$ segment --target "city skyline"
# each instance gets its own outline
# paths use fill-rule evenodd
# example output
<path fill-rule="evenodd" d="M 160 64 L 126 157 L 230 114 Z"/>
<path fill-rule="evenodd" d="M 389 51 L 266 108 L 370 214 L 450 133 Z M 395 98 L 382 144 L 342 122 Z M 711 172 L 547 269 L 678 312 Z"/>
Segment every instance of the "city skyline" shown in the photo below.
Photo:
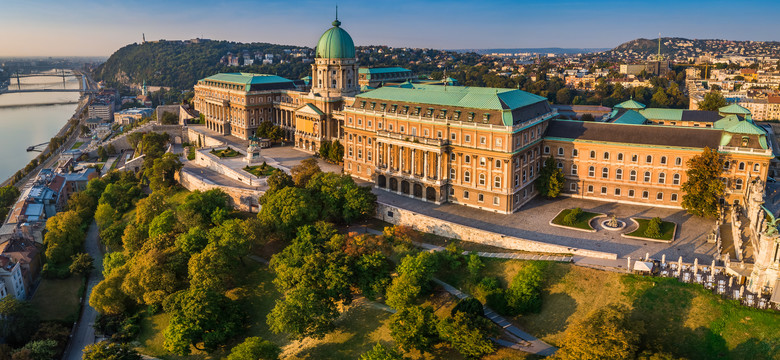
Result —
<path fill-rule="evenodd" d="M 780 32 L 780 24 L 772 22 L 771 15 L 780 9 L 780 4 L 767 1 L 753 1 L 750 5 L 767 11 L 756 11 L 749 22 L 734 18 L 732 12 L 721 10 L 734 6 L 724 1 L 675 3 L 661 0 L 652 10 L 616 1 L 557 1 L 553 3 L 519 2 L 493 0 L 476 3 L 464 1 L 447 2 L 437 1 L 414 2 L 405 0 L 398 2 L 363 3 L 356 1 L 338 1 L 339 16 L 344 28 L 354 34 L 356 45 L 387 45 L 395 47 L 418 47 L 444 49 L 527 48 L 550 47 L 581 48 L 611 48 L 636 38 L 655 38 L 659 32 L 665 37 L 766 41 L 779 40 L 766 37 Z M 15 1 L 5 6 L 0 18 L 0 32 L 15 35 L 0 38 L 0 56 L 108 56 L 124 45 L 141 42 L 144 33 L 147 40 L 204 38 L 242 42 L 262 42 L 313 47 L 317 36 L 328 27 L 335 15 L 335 3 L 304 1 L 293 7 L 282 1 L 263 2 L 232 0 L 215 5 L 211 2 L 177 0 L 158 3 L 131 1 L 108 4 L 91 0 L 79 0 L 65 4 L 45 0 L 34 3 Z"/>

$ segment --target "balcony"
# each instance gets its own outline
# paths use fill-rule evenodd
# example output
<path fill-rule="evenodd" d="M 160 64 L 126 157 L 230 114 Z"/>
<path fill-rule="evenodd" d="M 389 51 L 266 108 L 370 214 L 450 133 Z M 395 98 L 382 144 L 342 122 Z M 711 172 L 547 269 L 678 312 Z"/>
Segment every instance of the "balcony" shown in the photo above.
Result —
<path fill-rule="evenodd" d="M 382 138 L 387 139 L 391 139 L 403 141 L 412 143 L 416 144 L 433 146 L 440 147 L 448 145 L 449 141 L 445 139 L 438 139 L 422 137 L 418 136 L 393 133 L 387 131 L 381 130 L 376 131 L 377 141 L 382 141 Z"/>
<path fill-rule="evenodd" d="M 771 149 L 759 149 L 743 147 L 720 146 L 718 149 L 719 152 L 740 153 L 741 154 L 752 154 L 759 155 L 772 156 L 773 154 Z"/>

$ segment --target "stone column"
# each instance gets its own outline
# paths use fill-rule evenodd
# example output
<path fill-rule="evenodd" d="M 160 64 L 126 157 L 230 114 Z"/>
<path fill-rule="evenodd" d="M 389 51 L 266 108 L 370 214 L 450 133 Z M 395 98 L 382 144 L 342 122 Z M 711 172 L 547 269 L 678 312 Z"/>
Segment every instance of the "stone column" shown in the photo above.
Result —
<path fill-rule="evenodd" d="M 412 148 L 411 149 L 411 160 L 410 165 L 411 163 L 410 169 L 411 167 L 410 171 L 412 176 L 416 176 L 417 174 L 417 165 L 415 161 L 415 154 L 417 151 L 416 149 Z"/>
<path fill-rule="evenodd" d="M 442 154 L 436 154 L 438 155 L 434 156 L 434 160 L 436 168 L 436 180 L 440 180 L 441 178 L 441 174 L 440 176 L 442 169 L 441 169 L 444 163 L 444 162 L 441 161 L 442 156 L 445 156 Z"/>
<path fill-rule="evenodd" d="M 423 162 L 423 168 L 422 177 L 425 179 L 429 178 L 428 177 L 428 161 L 429 153 L 428 151 L 424 151 Z"/>

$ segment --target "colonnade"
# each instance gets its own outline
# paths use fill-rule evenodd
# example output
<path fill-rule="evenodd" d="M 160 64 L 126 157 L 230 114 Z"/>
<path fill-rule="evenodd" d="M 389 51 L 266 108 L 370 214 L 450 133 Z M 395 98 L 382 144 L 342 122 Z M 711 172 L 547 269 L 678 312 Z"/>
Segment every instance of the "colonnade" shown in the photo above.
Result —
<path fill-rule="evenodd" d="M 391 171 L 398 172 L 427 180 L 441 180 L 443 171 L 441 158 L 443 153 L 436 151 L 427 150 L 396 144 L 381 142 L 377 142 L 377 167 L 381 169 L 387 169 Z"/>

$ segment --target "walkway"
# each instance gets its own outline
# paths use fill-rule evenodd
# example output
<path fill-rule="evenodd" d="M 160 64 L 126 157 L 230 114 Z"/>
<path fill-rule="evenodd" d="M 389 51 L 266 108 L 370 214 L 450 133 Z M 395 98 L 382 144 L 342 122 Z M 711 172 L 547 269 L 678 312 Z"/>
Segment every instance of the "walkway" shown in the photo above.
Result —
<path fill-rule="evenodd" d="M 524 342 L 514 344 L 507 341 L 497 341 L 500 345 L 542 356 L 551 356 L 558 349 L 544 342 L 521 330 L 486 306 L 484 306 L 484 313 L 486 317 L 498 325 L 513 338 L 518 338 Z M 433 281 L 444 288 L 446 291 L 460 299 L 464 299 L 471 296 L 462 292 L 450 285 L 434 278 Z"/>
<path fill-rule="evenodd" d="M 87 345 L 95 343 L 95 331 L 93 326 L 97 315 L 97 311 L 89 305 L 89 298 L 93 287 L 103 279 L 102 273 L 103 269 L 103 255 L 99 247 L 99 241 L 97 224 L 93 221 L 88 230 L 84 246 L 88 254 L 93 258 L 95 267 L 88 277 L 87 291 L 83 300 L 81 315 L 63 356 L 62 359 L 67 360 L 82 360 L 83 350 Z"/>
<path fill-rule="evenodd" d="M 504 253 L 476 252 L 480 257 L 495 258 L 518 260 L 534 260 L 547 261 L 570 262 L 573 260 L 573 256 L 564 256 L 528 253 L 514 253 L 510 252 Z M 428 250 L 435 251 L 442 251 L 446 249 L 441 246 L 424 243 L 415 243 L 415 245 Z M 376 235 L 381 235 L 381 233 L 373 229 L 369 229 L 369 232 Z M 464 256 L 472 252 L 469 251 L 463 251 Z"/>

